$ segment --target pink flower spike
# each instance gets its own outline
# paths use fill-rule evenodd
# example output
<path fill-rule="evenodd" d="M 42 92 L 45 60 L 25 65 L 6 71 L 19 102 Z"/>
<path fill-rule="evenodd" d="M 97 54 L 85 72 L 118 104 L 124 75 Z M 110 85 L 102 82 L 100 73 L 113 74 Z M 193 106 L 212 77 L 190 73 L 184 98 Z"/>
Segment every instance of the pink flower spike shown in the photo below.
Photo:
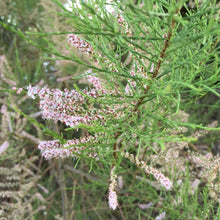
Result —
<path fill-rule="evenodd" d="M 67 143 L 62 145 L 59 140 L 43 141 L 40 142 L 38 146 L 38 148 L 41 152 L 42 156 L 47 160 L 54 158 L 66 158 L 73 157 L 78 158 L 81 153 L 82 155 L 83 150 L 88 147 L 84 146 L 81 145 L 83 144 L 89 144 L 89 142 L 94 141 L 92 142 L 96 141 L 96 138 L 92 136 L 87 136 L 79 139 L 68 140 Z M 97 160 L 98 159 L 97 155 L 96 150 L 95 148 L 89 148 L 89 153 L 87 154 L 89 157 Z"/>
<path fill-rule="evenodd" d="M 109 207 L 114 210 L 117 208 L 118 204 L 117 195 L 115 189 L 115 188 L 117 184 L 117 175 L 115 173 L 115 168 L 117 167 L 113 166 L 111 170 L 110 177 L 109 193 L 108 199 L 109 201 Z"/>
<path fill-rule="evenodd" d="M 172 187 L 172 182 L 160 172 L 158 170 L 147 165 L 146 162 L 142 161 L 141 161 L 137 158 L 134 159 L 134 155 L 127 152 L 121 152 L 121 155 L 128 159 L 138 167 L 144 170 L 145 173 L 149 175 L 150 174 L 152 174 L 159 183 L 168 190 L 170 190 Z"/>
<path fill-rule="evenodd" d="M 160 177 L 160 182 L 162 186 L 163 186 L 168 190 L 170 190 L 172 187 L 172 182 L 169 182 L 171 181 L 167 178 L 163 176 L 162 177 L 161 179 Z"/>
<path fill-rule="evenodd" d="M 117 195 L 115 191 L 111 190 L 110 192 L 109 190 L 109 198 L 108 196 L 109 202 L 109 207 L 114 210 L 116 210 L 117 206 L 118 206 Z"/>
<path fill-rule="evenodd" d="M 68 37 L 68 42 L 77 49 L 81 52 L 83 52 L 92 53 L 93 51 L 93 49 L 91 45 L 85 41 L 81 39 L 81 38 L 74 34 L 69 34 Z"/>

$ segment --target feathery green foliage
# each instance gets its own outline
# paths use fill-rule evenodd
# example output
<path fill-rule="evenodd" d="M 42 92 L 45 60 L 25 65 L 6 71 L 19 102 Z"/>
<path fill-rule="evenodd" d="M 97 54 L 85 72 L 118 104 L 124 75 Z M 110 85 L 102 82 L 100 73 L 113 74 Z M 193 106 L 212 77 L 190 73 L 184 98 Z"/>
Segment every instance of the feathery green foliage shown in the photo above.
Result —
<path fill-rule="evenodd" d="M 210 148 L 202 153 L 195 143 L 202 136 L 215 133 L 219 136 L 220 128 L 215 120 L 219 120 L 219 116 L 210 117 L 202 117 L 207 107 L 203 102 L 206 97 L 210 97 L 215 100 L 208 106 L 211 111 L 215 112 L 219 107 L 220 76 L 219 71 L 219 4 L 215 1 L 195 1 L 195 8 L 191 11 L 186 0 L 174 1 L 151 0 L 147 1 L 124 1 L 84 0 L 77 4 L 72 0 L 72 10 L 68 9 L 58 0 L 52 1 L 63 10 L 55 14 L 67 21 L 69 29 L 56 32 L 27 32 L 23 34 L 23 38 L 41 49 L 49 56 L 53 55 L 52 59 L 60 62 L 64 60 L 70 63 L 78 63 L 80 71 L 74 75 L 75 91 L 84 97 L 85 101 L 80 107 L 91 116 L 99 111 L 105 120 L 95 120 L 90 123 L 81 123 L 70 128 L 61 125 L 57 126 L 62 138 L 71 139 L 89 134 L 98 138 L 84 149 L 80 157 L 69 160 L 55 162 L 60 176 L 57 178 L 60 185 L 63 209 L 62 213 L 63 219 L 83 219 L 90 218 L 107 219 L 113 216 L 118 219 L 153 219 L 164 211 L 167 219 L 192 219 L 219 218 L 219 207 L 217 199 L 219 195 L 219 158 L 208 155 Z M 92 50 L 85 55 L 63 41 L 59 45 L 51 40 L 51 36 L 62 36 L 72 34 L 81 38 L 91 46 Z M 85 85 L 80 82 L 91 72 L 84 72 L 88 69 L 101 80 L 103 87 L 107 92 L 94 98 L 84 92 Z M 171 191 L 166 191 L 155 183 L 153 176 L 146 176 L 140 161 L 145 161 L 148 166 L 153 167 L 169 177 L 174 185 Z M 117 210 L 112 212 L 103 201 L 107 202 L 108 180 L 114 183 L 114 174 L 118 177 L 117 188 L 113 190 L 117 192 L 119 205 Z M 40 36 L 47 44 L 47 48 L 36 43 L 33 36 Z M 64 176 L 62 168 L 76 174 L 73 179 Z M 98 154 L 98 161 L 89 156 L 93 150 Z M 115 115 L 109 115 L 103 110 L 115 109 Z M 123 183 L 120 187 L 119 178 L 123 178 Z M 74 210 L 70 214 L 66 211 L 68 208 Z M 65 183 L 64 178 L 74 183 Z M 72 196 L 67 195 L 68 190 L 72 192 Z M 75 163 L 74 168 L 67 164 Z M 80 112 L 72 112 L 73 116 Z M 52 212 L 57 213 L 54 206 Z M 90 85 L 90 91 L 94 87 Z"/>

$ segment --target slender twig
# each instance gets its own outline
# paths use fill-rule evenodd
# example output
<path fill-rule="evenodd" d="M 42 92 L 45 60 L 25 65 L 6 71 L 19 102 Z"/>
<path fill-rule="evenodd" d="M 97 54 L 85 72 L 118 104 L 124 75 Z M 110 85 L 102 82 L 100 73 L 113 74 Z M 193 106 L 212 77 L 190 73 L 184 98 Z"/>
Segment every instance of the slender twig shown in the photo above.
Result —
<path fill-rule="evenodd" d="M 52 205 L 54 200 L 55 200 L 55 197 L 56 193 L 60 190 L 58 189 L 54 191 L 47 199 L 47 201 L 50 201 L 49 205 L 47 205 L 47 208 L 45 214 L 46 212 L 46 214 L 43 219 L 44 220 L 46 220 L 48 216 L 49 212 L 50 209 Z"/>
<path fill-rule="evenodd" d="M 119 209 L 122 219 L 125 220 L 126 220 L 125 216 L 121 207 L 119 205 Z"/>
<path fill-rule="evenodd" d="M 65 185 L 64 174 L 62 165 L 62 161 L 60 160 L 58 161 L 59 175 L 59 182 L 61 194 L 62 202 L 62 206 L 63 220 L 68 220 L 67 207 L 68 209 L 67 197 L 65 189 Z"/>
<path fill-rule="evenodd" d="M 83 172 L 84 171 L 82 171 L 78 169 L 76 169 L 68 165 L 64 165 L 64 168 L 71 171 L 72 172 L 73 172 L 87 178 L 88 179 L 93 181 L 97 181 L 95 182 L 99 181 L 99 179 L 88 174 Z"/>

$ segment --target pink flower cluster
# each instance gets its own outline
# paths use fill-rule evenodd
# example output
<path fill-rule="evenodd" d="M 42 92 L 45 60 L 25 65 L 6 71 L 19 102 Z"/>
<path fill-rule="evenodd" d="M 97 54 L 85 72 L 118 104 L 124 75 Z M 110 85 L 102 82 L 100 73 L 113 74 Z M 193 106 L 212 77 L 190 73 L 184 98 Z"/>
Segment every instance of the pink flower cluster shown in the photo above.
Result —
<path fill-rule="evenodd" d="M 113 168 L 111 170 L 110 177 L 109 192 L 108 198 L 109 202 L 109 207 L 114 210 L 117 208 L 118 204 L 117 195 L 115 189 L 115 188 L 117 184 L 117 175 L 115 173 L 115 168 L 117 167 L 113 166 Z"/>
<path fill-rule="evenodd" d="M 87 148 L 86 145 L 90 145 L 92 143 L 96 142 L 96 137 L 90 136 L 86 136 L 88 137 L 83 137 L 79 139 L 68 140 L 67 143 L 66 143 L 62 145 L 59 140 L 45 141 L 41 141 L 38 146 L 38 148 L 41 152 L 42 156 L 46 159 L 58 158 L 79 157 L 86 148 L 87 150 L 87 155 L 91 158 L 98 159 L 97 154 L 94 148 Z"/>
<path fill-rule="evenodd" d="M 142 161 L 141 161 L 137 158 L 135 158 L 133 154 L 129 154 L 128 152 L 122 152 L 121 155 L 128 159 L 138 167 L 144 170 L 145 173 L 149 175 L 150 174 L 151 174 L 155 177 L 158 182 L 168 190 L 172 188 L 172 182 L 160 172 L 158 170 L 147 165 L 146 162 Z"/>
<path fill-rule="evenodd" d="M 96 109 L 94 107 L 92 112 L 86 110 L 81 106 L 86 102 L 86 98 L 81 94 L 74 90 L 68 91 L 70 90 L 66 89 L 62 91 L 58 89 L 50 89 L 46 87 L 41 88 L 28 86 L 28 95 L 35 99 L 35 95 L 39 96 L 40 100 L 39 106 L 42 111 L 42 117 L 45 119 L 51 119 L 55 121 L 60 121 L 71 127 L 77 127 L 80 123 L 89 124 L 93 121 L 100 120 L 105 122 L 105 118 L 102 110 Z M 81 92 L 92 98 L 95 98 L 99 96 L 99 92 L 94 89 L 90 91 L 84 90 Z"/>
<path fill-rule="evenodd" d="M 81 52 L 86 52 L 90 54 L 93 53 L 93 49 L 91 45 L 87 42 L 81 39 L 81 38 L 74 34 L 69 34 L 68 37 L 68 42 L 78 50 Z"/>

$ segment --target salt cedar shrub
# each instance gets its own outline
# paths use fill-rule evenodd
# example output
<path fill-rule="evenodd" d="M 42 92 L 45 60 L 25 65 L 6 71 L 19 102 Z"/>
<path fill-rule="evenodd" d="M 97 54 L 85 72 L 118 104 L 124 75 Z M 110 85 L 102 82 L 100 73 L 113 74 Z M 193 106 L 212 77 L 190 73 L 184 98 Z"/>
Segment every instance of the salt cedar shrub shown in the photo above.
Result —
<path fill-rule="evenodd" d="M 194 124 L 179 115 L 190 105 L 199 108 L 195 100 L 210 92 L 219 97 L 219 52 L 216 47 L 218 40 L 217 36 L 219 25 L 217 21 L 218 7 L 215 2 L 204 1 L 198 6 L 196 11 L 189 11 L 183 18 L 180 11 L 186 1 L 171 2 L 155 1 L 145 1 L 135 4 L 131 1 L 113 1 L 106 3 L 106 1 L 84 1 L 68 10 L 58 1 L 53 1 L 63 9 L 63 16 L 68 17 L 74 29 L 67 33 L 68 49 L 72 55 L 68 57 L 57 52 L 53 47 L 46 50 L 60 58 L 70 60 L 85 66 L 88 70 L 81 75 L 88 80 L 90 87 L 82 90 L 78 88 L 61 90 L 29 85 L 28 90 L 28 95 L 39 100 L 39 105 L 44 119 L 60 121 L 73 130 L 84 129 L 86 135 L 78 139 L 64 140 L 42 141 L 38 146 L 45 159 L 75 157 L 98 161 L 108 160 L 110 176 L 108 192 L 109 207 L 115 211 L 120 205 L 117 193 L 117 170 L 123 166 L 123 161 L 127 159 L 147 174 L 152 176 L 164 187 L 168 190 L 172 189 L 173 182 L 156 168 L 150 166 L 151 161 L 145 161 L 146 156 L 165 149 L 169 143 L 187 143 L 197 139 L 186 135 L 192 129 L 219 130 L 219 127 L 210 127 L 199 124 Z M 89 62 L 82 61 L 74 54 L 74 50 L 88 57 Z M 167 170 L 166 176 L 172 176 Z M 208 62 L 212 57 L 212 63 Z"/>

